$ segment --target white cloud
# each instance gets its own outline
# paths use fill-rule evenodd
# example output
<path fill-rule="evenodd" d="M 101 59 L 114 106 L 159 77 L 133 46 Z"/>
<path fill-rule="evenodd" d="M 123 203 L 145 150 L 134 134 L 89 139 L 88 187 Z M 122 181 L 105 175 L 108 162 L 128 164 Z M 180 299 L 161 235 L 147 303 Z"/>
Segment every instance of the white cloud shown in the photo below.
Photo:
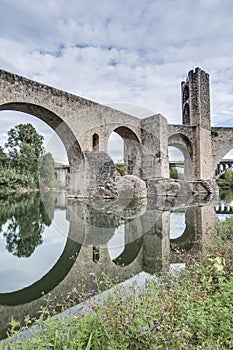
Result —
<path fill-rule="evenodd" d="M 190 0 L 153 1 L 125 0 L 102 1 L 92 0 L 70 0 L 68 6 L 66 0 L 42 0 L 34 3 L 28 0 L 15 1 L 11 0 L 2 0 L 0 18 L 1 29 L 0 40 L 1 47 L 0 60 L 1 68 L 8 70 L 104 104 L 130 104 L 147 108 L 155 113 L 161 113 L 172 123 L 181 123 L 180 92 L 180 83 L 190 69 L 199 66 L 211 74 L 211 104 L 213 125 L 227 125 L 231 124 L 233 93 L 232 65 L 233 55 L 233 48 L 231 44 L 233 36 L 233 4 L 231 0 L 198 0 L 194 3 Z"/>

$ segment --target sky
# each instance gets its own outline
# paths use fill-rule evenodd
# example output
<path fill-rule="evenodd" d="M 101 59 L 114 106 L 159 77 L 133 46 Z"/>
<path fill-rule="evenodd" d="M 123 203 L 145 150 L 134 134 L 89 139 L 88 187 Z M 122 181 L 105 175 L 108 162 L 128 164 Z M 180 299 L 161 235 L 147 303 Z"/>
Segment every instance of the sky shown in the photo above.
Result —
<path fill-rule="evenodd" d="M 198 66 L 210 74 L 212 126 L 233 126 L 233 10 L 233 0 L 77 0 L 0 0 L 0 68 L 75 94 L 102 104 L 116 107 L 141 117 L 158 113 L 164 115 L 170 123 L 181 123 L 181 111 L 180 82 L 186 78 L 188 71 Z M 1 111 L 0 145 L 6 137 L 6 128 L 16 116 Z M 49 135 L 48 129 L 38 122 L 38 129 Z"/>

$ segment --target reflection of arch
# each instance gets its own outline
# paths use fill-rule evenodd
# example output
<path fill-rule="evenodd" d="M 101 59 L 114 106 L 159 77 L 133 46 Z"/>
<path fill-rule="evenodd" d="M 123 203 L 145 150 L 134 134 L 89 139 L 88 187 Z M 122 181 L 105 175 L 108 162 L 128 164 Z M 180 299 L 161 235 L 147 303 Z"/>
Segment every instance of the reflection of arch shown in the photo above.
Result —
<path fill-rule="evenodd" d="M 129 265 L 135 260 L 139 253 L 141 249 L 143 241 L 143 239 L 142 237 L 138 239 L 137 240 L 126 245 L 124 251 L 115 259 L 112 261 L 117 265 L 123 266 L 127 266 Z"/>
<path fill-rule="evenodd" d="M 68 158 L 71 166 L 71 168 L 79 166 L 83 160 L 83 154 L 81 150 L 80 146 L 76 138 L 71 130 L 67 124 L 57 115 L 53 112 L 41 106 L 30 103 L 23 103 L 15 102 L 0 105 L 0 110 L 10 110 L 17 111 L 29 114 L 34 116 L 42 120 L 54 130 L 60 138 L 64 145 L 66 149 Z"/>
<path fill-rule="evenodd" d="M 183 153 L 184 159 L 184 179 L 187 180 L 192 180 L 193 176 L 193 167 L 192 162 L 193 152 L 193 148 L 192 143 L 188 137 L 180 133 L 178 133 L 170 136 L 168 140 L 168 146 L 172 146 L 177 148 Z"/>
<path fill-rule="evenodd" d="M 171 250 L 172 250 L 176 251 L 178 247 L 179 250 L 184 250 L 185 252 L 189 252 L 194 250 L 196 246 L 195 243 L 197 244 L 198 235 L 202 235 L 201 229 L 201 225 L 198 226 L 198 225 L 200 218 L 198 214 L 199 214 L 199 208 L 197 207 L 190 207 L 185 210 L 185 224 L 186 226 L 182 235 L 177 238 L 173 239 L 170 239 L 171 246 Z"/>
<path fill-rule="evenodd" d="M 67 239 L 66 245 L 61 256 L 51 270 L 39 280 L 29 286 L 17 291 L 6 293 L 0 293 L 0 305 L 17 305 L 24 304 L 39 298 L 44 294 L 46 294 L 58 285 L 65 277 L 68 273 L 72 267 L 81 249 L 81 245 L 69 239 Z"/>
<path fill-rule="evenodd" d="M 186 103 L 183 108 L 183 124 L 190 124 L 190 110 L 189 105 L 190 104 Z"/>
<path fill-rule="evenodd" d="M 95 151 L 99 151 L 99 135 L 95 133 L 94 135 L 93 133 L 92 140 L 92 150 Z"/>
<path fill-rule="evenodd" d="M 125 126 L 121 126 L 113 130 L 115 132 L 119 135 L 121 136 L 124 141 L 124 164 L 126 165 L 128 174 L 133 175 L 140 176 L 141 162 L 141 153 L 140 142 L 141 144 L 139 137 L 129 128 Z"/>

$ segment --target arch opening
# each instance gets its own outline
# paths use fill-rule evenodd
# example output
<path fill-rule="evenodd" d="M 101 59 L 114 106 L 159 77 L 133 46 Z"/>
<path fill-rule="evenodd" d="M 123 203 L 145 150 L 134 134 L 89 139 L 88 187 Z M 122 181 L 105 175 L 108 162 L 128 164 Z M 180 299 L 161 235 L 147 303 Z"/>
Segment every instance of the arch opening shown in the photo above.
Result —
<path fill-rule="evenodd" d="M 111 133 L 109 138 L 108 145 L 108 152 L 113 160 L 118 171 L 123 175 L 134 175 L 140 177 L 141 173 L 141 151 L 140 142 L 137 136 L 132 130 L 127 127 L 118 127 Z"/>
<path fill-rule="evenodd" d="M 173 146 L 169 146 L 168 148 L 169 164 L 169 168 L 170 178 L 177 179 L 184 179 L 184 157 L 183 153 L 179 150 L 179 148 Z"/>
<path fill-rule="evenodd" d="M 183 111 L 183 124 L 190 124 L 191 121 L 190 116 L 190 110 L 189 105 L 187 102 L 184 106 Z"/>
<path fill-rule="evenodd" d="M 182 134 L 174 134 L 169 137 L 168 142 L 168 149 L 171 150 L 170 146 L 171 147 L 173 147 L 173 152 L 169 152 L 169 164 L 171 165 L 173 161 L 175 165 L 176 161 L 179 165 L 179 158 L 180 160 L 180 168 L 184 167 L 183 168 L 183 175 L 180 177 L 185 180 L 192 180 L 193 178 L 193 166 L 192 162 L 193 154 L 193 149 L 191 141 L 184 135 Z M 177 160 L 174 162 L 172 158 L 174 158 L 174 154 Z M 180 171 L 182 174 L 181 170 Z"/>
<path fill-rule="evenodd" d="M 80 175 L 77 175 L 83 166 L 84 157 L 79 144 L 73 133 L 67 124 L 57 115 L 53 112 L 41 106 L 29 103 L 12 102 L 10 103 L 0 105 L 0 109 L 1 113 L 8 113 L 8 126 L 9 124 L 9 113 L 15 113 L 14 121 L 16 121 L 15 125 L 22 123 L 26 120 L 30 123 L 36 125 L 36 129 L 38 132 L 38 125 L 46 136 L 47 142 L 46 149 L 53 154 L 55 149 L 57 153 L 55 159 L 55 163 L 58 159 L 58 162 L 69 164 L 68 169 L 69 167 L 66 184 L 68 189 L 72 192 L 79 192 L 79 187 L 82 185 Z M 17 118 L 16 113 L 21 112 Z M 4 117 L 0 115 L 0 117 L 4 119 Z"/>
<path fill-rule="evenodd" d="M 215 169 L 215 178 L 219 181 L 217 181 L 219 186 L 222 187 L 229 187 L 227 188 L 233 187 L 233 149 L 232 149 L 226 153 L 222 159 L 217 165 Z"/>

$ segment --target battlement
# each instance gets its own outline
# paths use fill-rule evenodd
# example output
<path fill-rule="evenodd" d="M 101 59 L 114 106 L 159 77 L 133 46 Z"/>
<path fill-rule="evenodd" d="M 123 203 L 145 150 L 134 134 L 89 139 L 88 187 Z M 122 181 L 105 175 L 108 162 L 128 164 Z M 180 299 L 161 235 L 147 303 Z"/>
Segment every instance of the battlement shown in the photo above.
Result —
<path fill-rule="evenodd" d="M 182 104 L 182 122 L 184 125 L 199 126 L 208 129 L 210 128 L 210 104 L 209 81 L 209 74 L 197 66 L 194 70 L 190 70 L 186 79 L 186 80 L 181 82 Z"/>

